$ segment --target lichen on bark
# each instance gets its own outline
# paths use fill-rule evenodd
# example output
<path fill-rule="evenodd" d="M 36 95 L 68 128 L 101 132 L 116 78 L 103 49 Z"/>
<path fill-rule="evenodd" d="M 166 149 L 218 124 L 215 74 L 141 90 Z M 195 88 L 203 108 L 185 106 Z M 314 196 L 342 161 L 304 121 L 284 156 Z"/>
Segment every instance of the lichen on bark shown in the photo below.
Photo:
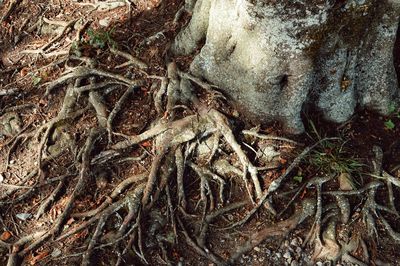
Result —
<path fill-rule="evenodd" d="M 190 22 L 177 36 L 171 48 L 174 54 L 192 54 L 201 42 L 206 40 L 191 64 L 191 72 L 215 84 L 229 96 L 239 109 L 250 118 L 262 122 L 280 120 L 288 132 L 299 133 L 304 130 L 300 115 L 305 104 L 313 104 L 321 110 L 327 119 L 337 122 L 343 122 L 350 118 L 357 105 L 375 110 L 386 115 L 390 105 L 399 100 L 399 93 L 393 61 L 393 51 L 399 19 L 400 7 L 400 0 L 299 0 L 295 1 L 283 0 L 197 0 Z"/>

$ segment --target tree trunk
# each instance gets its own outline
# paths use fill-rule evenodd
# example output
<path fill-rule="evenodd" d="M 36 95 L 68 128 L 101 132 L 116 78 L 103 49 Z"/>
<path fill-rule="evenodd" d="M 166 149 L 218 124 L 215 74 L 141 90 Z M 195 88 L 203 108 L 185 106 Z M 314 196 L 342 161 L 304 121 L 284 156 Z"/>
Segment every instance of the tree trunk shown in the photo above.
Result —
<path fill-rule="evenodd" d="M 238 109 L 251 118 L 261 122 L 280 120 L 288 132 L 301 133 L 304 129 L 300 116 L 301 111 L 305 104 L 312 103 L 320 109 L 329 121 L 344 122 L 352 115 L 357 105 L 378 111 L 382 114 L 387 114 L 390 106 L 399 101 L 399 92 L 394 64 L 393 53 L 399 21 L 400 0 L 197 0 L 190 23 L 177 37 L 172 46 L 172 51 L 176 54 L 192 54 L 201 42 L 205 40 L 200 52 L 191 64 L 191 71 L 196 75 L 204 78 L 220 87 L 233 101 Z M 190 6 L 193 1 L 188 0 L 186 4 Z"/>

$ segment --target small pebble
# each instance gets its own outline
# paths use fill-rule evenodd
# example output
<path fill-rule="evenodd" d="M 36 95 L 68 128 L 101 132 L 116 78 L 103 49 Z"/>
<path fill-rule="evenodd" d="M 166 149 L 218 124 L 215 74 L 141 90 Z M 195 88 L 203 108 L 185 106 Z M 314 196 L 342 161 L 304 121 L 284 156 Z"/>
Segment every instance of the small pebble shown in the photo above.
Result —
<path fill-rule="evenodd" d="M 316 266 L 323 266 L 323 263 L 319 261 L 316 263 Z"/>
<path fill-rule="evenodd" d="M 278 253 L 275 254 L 275 257 L 280 258 L 282 257 L 282 254 L 278 252 Z"/>
<path fill-rule="evenodd" d="M 291 266 L 299 266 L 299 263 L 295 260 L 293 260 L 290 265 Z"/>
<path fill-rule="evenodd" d="M 255 247 L 254 249 L 256 252 L 260 252 L 260 248 L 259 247 Z"/>
<path fill-rule="evenodd" d="M 291 255 L 289 251 L 286 251 L 283 256 L 285 259 L 291 259 L 292 256 Z"/>

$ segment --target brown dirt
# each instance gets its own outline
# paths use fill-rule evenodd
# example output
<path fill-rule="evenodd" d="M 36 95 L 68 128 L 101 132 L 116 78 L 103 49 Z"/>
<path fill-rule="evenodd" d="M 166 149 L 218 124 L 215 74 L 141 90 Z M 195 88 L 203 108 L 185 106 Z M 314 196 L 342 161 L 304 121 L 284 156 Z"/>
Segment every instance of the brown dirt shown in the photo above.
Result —
<path fill-rule="evenodd" d="M 32 131 L 56 116 L 65 93 L 60 88 L 48 97 L 44 97 L 45 88 L 44 83 L 54 80 L 65 70 L 63 64 L 47 65 L 56 61 L 55 57 L 45 59 L 38 55 L 28 55 L 21 53 L 26 49 L 34 49 L 48 42 L 52 37 L 28 31 L 40 15 L 52 20 L 67 21 L 73 18 L 92 19 L 91 28 L 111 32 L 111 37 L 119 47 L 136 55 L 149 65 L 148 73 L 165 77 L 166 73 L 164 58 L 169 43 L 180 28 L 172 23 L 176 12 L 182 4 L 182 0 L 141 0 L 133 1 L 131 14 L 126 13 L 127 7 L 122 7 L 106 12 L 91 11 L 88 6 L 79 6 L 77 1 L 23 0 L 0 28 L 0 88 L 18 88 L 21 92 L 12 96 L 0 96 L 0 115 L 10 107 L 26 104 L 33 105 L 19 112 L 23 126 L 31 125 L 27 131 Z M 320 135 L 327 136 L 340 136 L 346 141 L 350 157 L 355 157 L 367 165 L 362 171 L 368 171 L 372 156 L 371 152 L 373 145 L 381 146 L 384 152 L 383 168 L 394 174 L 400 173 L 400 119 L 395 111 L 390 117 L 383 117 L 365 110 L 360 110 L 350 121 L 342 125 L 328 123 L 316 115 L 305 115 L 305 120 L 314 121 Z M 0 207 L 0 233 L 11 232 L 11 237 L 3 240 L 11 242 L 23 235 L 40 230 L 48 230 L 50 225 L 62 211 L 77 179 L 70 179 L 63 195 L 42 218 L 21 221 L 14 217 L 19 213 L 34 213 L 43 199 L 50 194 L 55 186 L 44 186 L 40 191 L 35 190 L 27 198 L 16 203 Z M 252 206 L 246 206 L 217 221 L 208 236 L 209 247 L 223 258 L 228 258 L 229 252 L 246 240 L 250 233 L 263 227 L 271 218 L 266 210 L 261 210 L 254 219 L 238 230 L 223 230 L 219 229 L 243 217 Z M 124 111 L 117 116 L 114 125 L 115 131 L 128 135 L 140 134 L 154 120 L 156 115 L 152 99 L 152 80 L 146 78 L 146 84 L 129 99 L 124 106 Z M 120 181 L 138 172 L 148 171 L 152 159 L 148 157 L 137 164 L 129 163 L 107 168 L 108 182 L 100 190 L 95 181 L 87 185 L 88 193 L 78 199 L 74 207 L 74 212 L 89 210 L 99 205 Z M 63 256 L 83 252 L 93 228 L 89 228 L 61 242 L 50 241 L 29 254 L 24 260 L 25 265 L 78 265 L 80 257 L 70 257 L 60 260 L 49 255 L 55 247 L 62 251 Z M 37 143 L 26 145 L 17 145 L 11 156 L 10 168 L 4 169 L 11 138 L 3 137 L 0 142 L 0 173 L 9 184 L 19 184 L 20 180 L 36 168 L 37 152 Z M 176 264 L 182 257 L 186 265 L 209 265 L 210 263 L 187 246 L 182 237 L 177 245 L 167 248 L 168 257 Z M 119 71 L 113 68 L 124 61 L 110 53 L 107 48 L 95 48 L 88 46 L 81 52 L 94 57 L 100 62 L 99 68 L 112 70 L 127 76 L 126 69 Z M 70 133 L 79 145 L 83 146 L 88 130 L 96 125 L 96 113 L 89 111 L 77 120 Z M 395 266 L 400 260 L 398 252 L 399 245 L 394 245 L 391 239 L 383 233 L 382 226 L 378 226 L 383 236 L 376 252 L 380 259 Z M 73 153 L 67 151 L 49 165 L 44 170 L 47 179 L 64 174 L 69 167 Z M 281 166 L 264 177 L 265 186 L 282 173 L 295 156 L 292 149 L 286 149 L 281 159 Z M 252 251 L 247 258 L 256 258 L 242 262 L 253 265 L 279 265 L 283 261 L 277 261 L 258 251 Z M 96 265 L 112 265 L 117 259 L 116 250 L 104 249 L 97 258 Z M 243 186 L 230 179 L 230 202 L 241 200 L 246 192 Z M 149 241 L 146 255 L 151 265 L 164 264 L 159 249 L 153 247 Z M 235 121 L 237 128 L 250 127 L 248 122 L 235 118 L 231 107 L 219 102 L 214 104 Z M 304 161 L 294 173 L 302 172 L 306 180 L 316 175 L 319 169 Z M 276 250 L 285 239 L 266 240 L 261 246 L 261 250 Z M 308 146 L 316 140 L 312 130 L 308 128 L 309 134 L 292 137 Z M 123 92 L 116 90 L 103 99 L 110 110 Z M 282 135 L 281 127 L 277 123 L 263 126 L 264 132 Z M 194 207 L 199 198 L 198 191 L 194 190 L 188 196 L 190 209 L 195 213 Z M 141 47 L 142 40 L 159 32 L 163 34 L 150 45 Z M 186 182 L 187 189 L 198 186 L 199 180 L 189 172 Z M 296 236 L 303 236 L 310 227 L 311 219 L 292 233 Z M 162 214 L 166 213 L 166 199 L 162 197 L 154 209 Z M 279 208 L 284 208 L 290 197 L 275 197 L 275 202 Z M 124 265 L 137 265 L 143 262 L 130 255 Z M 187 69 L 191 58 L 177 58 L 182 69 Z M 388 217 L 394 229 L 400 233 L 400 222 Z M 106 27 L 99 26 L 99 20 L 110 17 L 110 25 Z M 111 230 L 112 224 L 122 222 L 114 216 L 104 230 Z M 129 69 L 131 78 L 144 78 L 143 74 Z M 291 179 L 284 187 L 291 190 L 298 185 Z M 70 218 L 65 226 L 74 226 L 81 221 Z M 189 233 L 194 227 L 190 218 L 185 220 Z M 301 197 L 313 197 L 313 192 L 305 190 Z M 0 265 L 5 265 L 7 257 L 0 253 Z M 0 5 L 0 15 L 4 12 L 8 0 Z M 141 148 L 152 152 L 151 147 L 145 142 Z M 390 120 L 395 126 L 392 130 L 384 124 Z M 164 233 L 171 231 L 170 225 L 160 228 Z M 396 68 L 400 70 L 400 56 L 396 56 Z M 16 193 L 6 200 L 16 199 L 20 194 Z M 396 46 L 395 54 L 400 55 L 400 45 Z M 139 156 L 139 151 L 131 151 L 131 156 Z M 0 186 L 0 197 L 7 190 Z M 69 46 L 66 37 L 61 46 Z M 143 227 L 152 225 L 153 221 L 149 220 Z M 33 186 L 35 182 L 31 181 L 24 186 Z M 199 97 L 208 97 L 203 91 Z M 37 77 L 41 80 L 36 85 Z"/>

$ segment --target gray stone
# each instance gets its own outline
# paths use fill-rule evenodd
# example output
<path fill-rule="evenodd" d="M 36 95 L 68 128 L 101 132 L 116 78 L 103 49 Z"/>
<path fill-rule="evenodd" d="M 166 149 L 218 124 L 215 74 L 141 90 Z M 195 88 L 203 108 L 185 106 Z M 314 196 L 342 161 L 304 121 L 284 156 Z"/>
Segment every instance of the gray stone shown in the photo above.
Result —
<path fill-rule="evenodd" d="M 199 43 L 205 39 L 205 43 L 191 65 L 191 70 L 195 75 L 200 76 L 215 84 L 229 96 L 240 111 L 258 122 L 281 120 L 287 131 L 300 134 L 304 128 L 300 116 L 303 106 L 311 102 L 321 110 L 327 119 L 337 122 L 346 121 L 353 113 L 356 105 L 376 110 L 382 114 L 387 114 L 390 104 L 399 100 L 399 93 L 393 61 L 393 49 L 399 20 L 400 0 L 353 0 L 349 1 L 291 0 L 274 1 L 254 0 L 198 0 L 194 6 L 192 19 L 189 24 L 177 37 L 171 48 L 175 54 L 189 54 L 195 51 Z"/>
<path fill-rule="evenodd" d="M 298 240 L 297 238 L 293 238 L 290 243 L 291 246 L 293 246 L 297 247 L 299 245 Z"/>
<path fill-rule="evenodd" d="M 292 257 L 289 251 L 286 251 L 283 256 L 284 258 L 288 260 L 292 258 Z"/>

